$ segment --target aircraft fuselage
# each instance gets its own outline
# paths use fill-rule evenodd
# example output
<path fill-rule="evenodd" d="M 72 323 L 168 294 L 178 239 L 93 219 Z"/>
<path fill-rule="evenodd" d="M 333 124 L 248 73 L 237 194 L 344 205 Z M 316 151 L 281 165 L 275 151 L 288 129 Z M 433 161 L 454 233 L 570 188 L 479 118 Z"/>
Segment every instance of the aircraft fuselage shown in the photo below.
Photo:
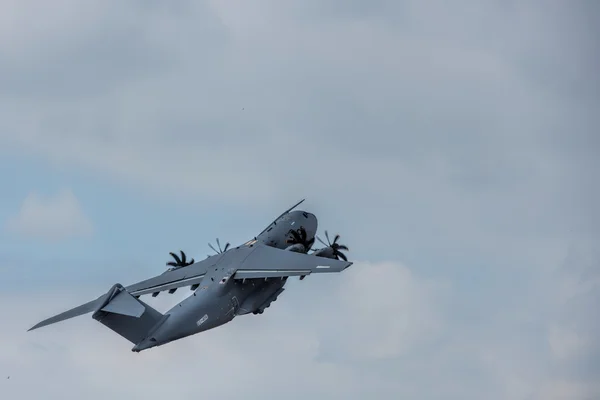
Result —
<path fill-rule="evenodd" d="M 142 341 L 135 346 L 132 350 L 136 352 L 160 345 L 214 328 L 231 321 L 236 316 L 250 313 L 259 314 L 283 291 L 287 278 L 259 279 L 248 279 L 244 281 L 231 279 L 235 272 L 235 268 L 217 268 L 207 272 L 199 286 L 193 294 L 176 305 L 165 314 L 165 318 L 161 324 Z M 293 211 L 282 216 L 274 222 L 255 238 L 243 245 L 251 246 L 257 241 L 269 246 L 285 249 L 291 245 L 285 241 L 290 237 L 290 229 L 296 230 L 303 226 L 308 239 L 314 239 L 317 229 L 317 220 L 314 214 L 301 211 Z"/>

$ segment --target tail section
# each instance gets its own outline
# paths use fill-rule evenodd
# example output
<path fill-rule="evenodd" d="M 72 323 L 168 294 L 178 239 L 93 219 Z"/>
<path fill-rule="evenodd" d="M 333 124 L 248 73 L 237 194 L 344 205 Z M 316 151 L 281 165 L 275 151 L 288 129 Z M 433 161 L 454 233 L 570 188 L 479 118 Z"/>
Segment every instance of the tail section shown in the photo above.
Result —
<path fill-rule="evenodd" d="M 126 289 L 122 286 L 117 284 L 109 291 L 109 295 L 97 307 L 91 318 L 96 320 L 134 344 L 138 343 L 146 337 L 163 319 L 163 314 L 128 293 Z"/>
<path fill-rule="evenodd" d="M 150 334 L 163 323 L 167 316 L 165 316 L 150 306 L 131 295 L 121 284 L 115 284 L 107 293 L 94 300 L 47 319 L 33 326 L 29 331 L 55 323 L 92 312 L 92 318 L 98 321 L 134 344 L 138 343 Z"/>

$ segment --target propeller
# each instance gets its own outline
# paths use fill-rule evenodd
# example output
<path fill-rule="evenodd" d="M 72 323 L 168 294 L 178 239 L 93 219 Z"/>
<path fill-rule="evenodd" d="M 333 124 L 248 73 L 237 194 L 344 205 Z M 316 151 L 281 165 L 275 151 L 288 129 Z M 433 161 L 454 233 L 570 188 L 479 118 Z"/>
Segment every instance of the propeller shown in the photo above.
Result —
<path fill-rule="evenodd" d="M 195 262 L 193 258 L 191 258 L 188 262 L 186 259 L 186 255 L 181 249 L 180 251 L 181 257 L 180 257 L 175 253 L 171 252 L 169 253 L 173 258 L 176 261 L 170 261 L 166 263 L 167 266 L 178 267 L 183 267 L 188 266 L 194 263 Z"/>
<path fill-rule="evenodd" d="M 327 244 L 317 236 L 318 240 L 328 248 L 317 250 L 314 252 L 319 252 L 319 256 L 322 252 L 324 254 L 330 252 L 327 250 L 331 249 L 333 258 L 340 259 L 347 261 L 346 255 L 339 250 L 350 250 L 346 245 L 340 244 L 336 241 L 338 241 L 340 237 L 339 233 L 335 235 L 333 242 L 331 242 L 327 231 L 325 231 L 325 235 L 327 240 Z"/>
<path fill-rule="evenodd" d="M 305 252 L 309 250 L 313 244 L 315 239 L 313 238 L 307 241 L 307 233 L 304 227 L 300 226 L 297 230 L 290 229 L 288 233 L 291 237 L 285 241 L 292 245 L 297 244 L 301 244 L 305 248 Z"/>
<path fill-rule="evenodd" d="M 229 248 L 230 244 L 229 242 L 223 247 L 225 248 L 221 248 L 220 242 L 218 238 L 216 238 L 216 242 L 219 250 L 218 250 L 210 243 L 208 243 L 209 247 L 218 254 L 224 253 Z"/>

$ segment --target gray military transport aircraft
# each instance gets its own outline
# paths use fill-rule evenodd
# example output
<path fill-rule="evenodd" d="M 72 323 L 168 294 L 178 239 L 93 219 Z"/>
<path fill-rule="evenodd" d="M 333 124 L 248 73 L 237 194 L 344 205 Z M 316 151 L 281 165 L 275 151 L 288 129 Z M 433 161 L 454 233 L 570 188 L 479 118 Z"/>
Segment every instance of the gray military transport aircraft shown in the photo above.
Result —
<path fill-rule="evenodd" d="M 289 277 L 298 275 L 301 280 L 311 273 L 341 272 L 352 264 L 340 250 L 349 250 L 346 246 L 337 243 L 339 234 L 330 242 L 326 231 L 327 243 L 316 237 L 317 219 L 315 215 L 304 211 L 291 211 L 305 200 L 301 200 L 282 214 L 256 237 L 240 246 L 230 248 L 228 242 L 222 250 L 217 238 L 218 250 L 208 244 L 217 254 L 208 257 L 202 261 L 186 260 L 186 254 L 181 250 L 181 257 L 170 253 L 174 260 L 166 264 L 171 267 L 161 275 L 124 287 L 117 283 L 106 293 L 96 299 L 38 323 L 31 330 L 92 312 L 92 317 L 134 344 L 132 351 L 138 352 L 217 327 L 231 321 L 236 316 L 252 313 L 261 314 L 284 290 L 284 285 Z M 151 294 L 156 297 L 162 290 L 173 294 L 178 288 L 188 286 L 194 293 L 163 314 L 139 299 L 141 295 Z M 316 239 L 325 244 L 324 248 L 308 253 Z"/>

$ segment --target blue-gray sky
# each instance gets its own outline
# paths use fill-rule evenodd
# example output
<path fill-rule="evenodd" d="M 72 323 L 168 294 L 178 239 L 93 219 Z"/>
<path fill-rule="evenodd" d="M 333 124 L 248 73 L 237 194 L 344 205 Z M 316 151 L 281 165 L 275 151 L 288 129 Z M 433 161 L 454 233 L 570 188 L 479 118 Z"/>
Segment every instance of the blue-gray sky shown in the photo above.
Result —
<path fill-rule="evenodd" d="M 591 399 L 600 397 L 600 324 L 596 310 L 600 294 L 599 163 L 600 55 L 597 46 L 599 6 L 592 1 L 466 1 L 254 1 L 55 1 L 9 0 L 0 16 L 0 299 L 5 314 L 0 335 L 0 397 L 30 399 L 99 399 L 113 396 L 235 399 L 293 398 L 342 399 Z M 318 215 L 321 231 L 339 232 L 357 264 L 342 274 L 291 282 L 286 293 L 261 316 L 242 317 L 224 327 L 135 355 L 129 343 L 86 316 L 30 333 L 24 332 L 39 320 L 100 295 L 116 282 L 126 284 L 162 272 L 169 251 L 181 249 L 201 259 L 216 236 L 237 244 L 255 235 L 286 207 L 306 196 L 304 208 Z M 149 300 L 163 309 L 187 295 L 186 291 Z"/>

